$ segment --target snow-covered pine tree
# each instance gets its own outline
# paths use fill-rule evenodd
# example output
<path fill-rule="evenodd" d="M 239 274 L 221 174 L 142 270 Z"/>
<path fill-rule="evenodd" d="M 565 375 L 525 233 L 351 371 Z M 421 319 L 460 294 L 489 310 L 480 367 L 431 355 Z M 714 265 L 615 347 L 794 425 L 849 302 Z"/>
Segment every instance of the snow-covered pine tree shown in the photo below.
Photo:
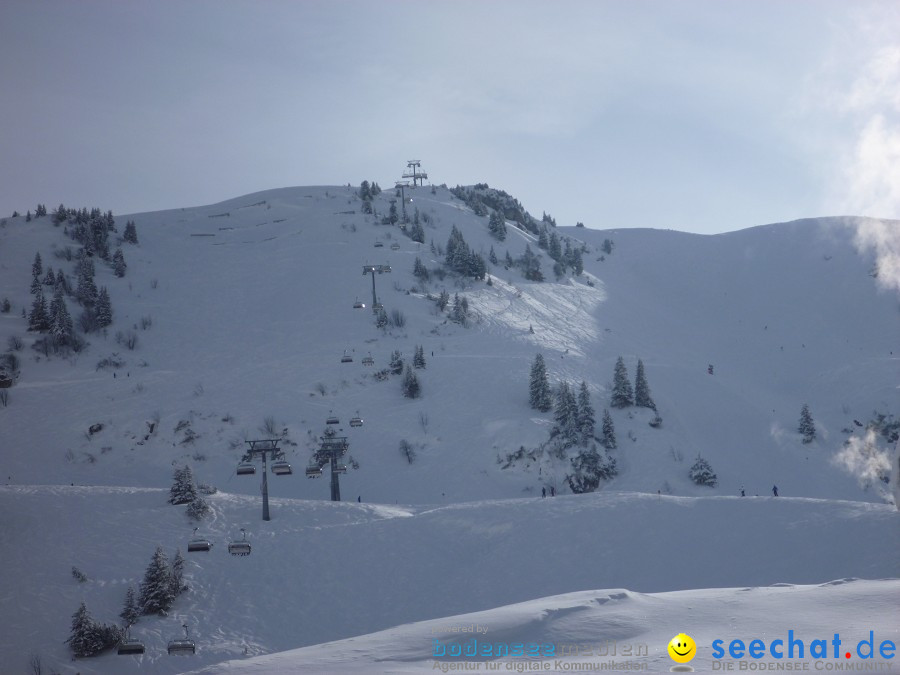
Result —
<path fill-rule="evenodd" d="M 596 444 L 592 444 L 589 448 L 580 452 L 571 460 L 573 473 L 565 477 L 566 481 L 573 493 L 577 494 L 595 491 L 599 486 L 601 480 L 608 480 L 616 475 L 617 471 L 615 459 L 604 453 L 599 453 Z"/>
<path fill-rule="evenodd" d="M 689 470 L 689 476 L 694 483 L 698 485 L 703 485 L 713 487 L 717 486 L 717 476 L 708 461 L 698 454 L 696 461 Z"/>
<path fill-rule="evenodd" d="M 531 249 L 529 244 L 526 244 L 525 251 L 519 261 L 523 275 L 527 280 L 534 281 L 544 281 L 544 277 L 541 271 L 540 261 Z"/>
<path fill-rule="evenodd" d="M 392 373 L 393 374 L 398 375 L 402 373 L 404 369 L 404 362 L 400 353 L 399 350 L 394 350 L 391 355 L 389 363 L 389 367 Z"/>
<path fill-rule="evenodd" d="M 491 264 L 496 265 L 498 264 L 498 259 L 494 250 L 493 246 L 491 246 L 490 249 L 488 259 Z"/>
<path fill-rule="evenodd" d="M 94 280 L 94 266 L 91 258 L 87 256 L 83 256 L 80 260 L 78 268 L 78 285 L 76 291 L 76 296 L 80 302 L 86 305 L 93 305 L 96 301 L 98 292 Z"/>
<path fill-rule="evenodd" d="M 211 511 L 211 507 L 199 494 L 188 506 L 186 512 L 189 518 L 193 520 L 198 521 L 207 516 Z"/>
<path fill-rule="evenodd" d="M 172 591 L 171 570 L 167 558 L 161 546 L 157 548 L 145 573 L 144 579 L 141 584 L 139 603 L 143 614 L 151 614 L 167 611 L 175 600 Z"/>
<path fill-rule="evenodd" d="M 423 281 L 427 280 L 429 276 L 427 268 L 424 265 L 419 257 L 416 257 L 414 261 L 413 273 L 415 277 Z"/>
<path fill-rule="evenodd" d="M 70 288 L 62 269 L 60 267 L 57 272 L 55 283 L 55 287 L 61 288 L 67 295 L 70 291 Z"/>
<path fill-rule="evenodd" d="M 814 421 L 810 411 L 808 405 L 804 404 L 801 410 L 799 425 L 798 430 L 802 437 L 802 442 L 806 444 L 810 443 L 816 438 L 816 434 Z"/>
<path fill-rule="evenodd" d="M 424 349 L 422 345 L 418 345 L 415 349 L 413 360 L 413 367 L 417 369 L 423 369 L 426 367 L 426 363 L 424 355 Z"/>
<path fill-rule="evenodd" d="M 627 371 L 624 363 L 624 359 L 620 356 L 617 360 L 614 371 L 613 388 L 610 404 L 613 407 L 621 408 L 633 405 L 634 401 L 632 386 L 628 378 Z"/>
<path fill-rule="evenodd" d="M 31 311 L 28 317 L 28 330 L 31 331 L 43 332 L 49 330 L 50 326 L 49 317 L 45 300 L 42 292 L 38 292 L 33 302 Z"/>
<path fill-rule="evenodd" d="M 591 404 L 589 391 L 586 382 L 582 381 L 579 391 L 578 398 L 578 403 L 577 424 L 580 437 L 580 442 L 583 446 L 594 437 L 595 427 L 595 412 Z"/>
<path fill-rule="evenodd" d="M 419 397 L 421 393 L 420 385 L 417 377 L 410 366 L 407 365 L 406 370 L 402 384 L 403 395 L 407 398 L 415 399 Z"/>
<path fill-rule="evenodd" d="M 601 444 L 608 450 L 615 449 L 617 445 L 613 421 L 609 412 L 608 409 L 604 409 L 602 421 L 602 433 Z"/>
<path fill-rule="evenodd" d="M 73 616 L 71 634 L 67 641 L 75 657 L 87 657 L 92 656 L 103 650 L 103 644 L 97 624 L 90 615 L 83 601 Z"/>
<path fill-rule="evenodd" d="M 123 608 L 119 615 L 126 627 L 133 625 L 138 619 L 141 613 L 137 601 L 134 588 L 130 585 L 126 593 L 126 595 Z"/>
<path fill-rule="evenodd" d="M 106 287 L 101 287 L 94 310 L 95 310 L 95 318 L 96 324 L 99 328 L 103 328 L 112 324 L 112 315 L 111 302 Z"/>
<path fill-rule="evenodd" d="M 424 230 L 420 222 L 416 219 L 413 223 L 409 230 L 409 235 L 412 240 L 421 243 L 425 243 L 425 235 Z M 416 210 L 416 216 L 418 216 L 418 210 Z"/>
<path fill-rule="evenodd" d="M 638 361 L 635 386 L 634 391 L 634 401 L 636 406 L 649 408 L 655 410 L 656 406 L 652 399 L 646 377 L 643 363 L 640 358 Z"/>
<path fill-rule="evenodd" d="M 180 550 L 178 550 L 172 564 L 171 577 L 172 590 L 173 596 L 177 596 L 184 591 L 188 589 L 184 581 L 184 566 L 185 560 Z"/>
<path fill-rule="evenodd" d="M 449 303 L 450 298 L 449 294 L 446 289 L 442 289 L 436 301 L 436 303 L 440 311 L 444 311 Z"/>
<path fill-rule="evenodd" d="M 32 295 L 36 295 L 42 289 L 41 282 L 38 276 L 33 276 L 30 287 L 30 291 Z"/>
<path fill-rule="evenodd" d="M 46 286 L 53 286 L 55 283 L 55 275 L 51 266 L 48 266 L 47 271 L 42 282 Z"/>
<path fill-rule="evenodd" d="M 135 223 L 132 221 L 127 221 L 123 234 L 123 240 L 132 244 L 138 244 L 138 240 Z"/>
<path fill-rule="evenodd" d="M 488 227 L 491 234 L 499 241 L 504 241 L 507 234 L 507 230 L 504 217 L 498 210 L 493 210 L 490 216 Z"/>
<path fill-rule="evenodd" d="M 533 363 L 530 376 L 530 395 L 529 399 L 531 407 L 545 413 L 550 410 L 552 406 L 551 392 L 545 363 L 542 354 L 537 354 Z"/>
<path fill-rule="evenodd" d="M 75 344 L 75 336 L 74 325 L 63 297 L 62 289 L 60 287 L 55 291 L 53 300 L 50 307 L 50 312 L 51 334 L 57 347 L 72 346 Z"/>
<path fill-rule="evenodd" d="M 577 400 L 568 383 L 564 381 L 557 387 L 554 415 L 555 423 L 554 434 L 559 436 L 563 439 L 566 446 L 574 444 L 578 438 L 578 411 Z"/>
<path fill-rule="evenodd" d="M 43 273 L 42 260 L 39 252 L 36 252 L 32 267 L 32 277 L 40 277 Z"/>
<path fill-rule="evenodd" d="M 124 277 L 126 272 L 127 267 L 122 249 L 118 247 L 113 255 L 113 260 L 114 272 L 117 277 Z"/>
<path fill-rule="evenodd" d="M 173 475 L 173 483 L 170 489 L 169 503 L 174 505 L 187 504 L 192 502 L 198 497 L 197 492 L 192 471 L 189 465 L 184 465 L 180 468 L 176 468 Z"/>
<path fill-rule="evenodd" d="M 556 232 L 552 232 L 549 237 L 548 250 L 549 256 L 558 262 L 562 261 L 562 249 L 560 240 Z"/>

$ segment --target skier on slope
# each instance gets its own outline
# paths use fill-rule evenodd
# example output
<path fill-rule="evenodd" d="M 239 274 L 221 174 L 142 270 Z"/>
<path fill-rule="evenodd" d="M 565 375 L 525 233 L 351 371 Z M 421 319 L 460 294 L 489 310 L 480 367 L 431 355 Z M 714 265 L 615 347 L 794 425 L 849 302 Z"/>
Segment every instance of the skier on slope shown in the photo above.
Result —
<path fill-rule="evenodd" d="M 773 494 L 776 498 L 778 495 L 778 490 L 777 485 L 773 485 L 773 490 L 772 488 Z"/>

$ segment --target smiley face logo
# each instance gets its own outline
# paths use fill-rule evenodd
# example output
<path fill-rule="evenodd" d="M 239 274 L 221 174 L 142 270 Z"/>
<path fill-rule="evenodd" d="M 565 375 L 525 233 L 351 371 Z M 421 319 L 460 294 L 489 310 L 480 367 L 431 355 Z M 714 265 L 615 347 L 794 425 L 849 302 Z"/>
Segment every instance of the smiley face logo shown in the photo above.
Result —
<path fill-rule="evenodd" d="M 694 641 L 690 636 L 683 633 L 680 633 L 672 638 L 668 645 L 668 652 L 673 661 L 680 663 L 687 663 L 693 659 L 696 654 L 696 645 Z"/>

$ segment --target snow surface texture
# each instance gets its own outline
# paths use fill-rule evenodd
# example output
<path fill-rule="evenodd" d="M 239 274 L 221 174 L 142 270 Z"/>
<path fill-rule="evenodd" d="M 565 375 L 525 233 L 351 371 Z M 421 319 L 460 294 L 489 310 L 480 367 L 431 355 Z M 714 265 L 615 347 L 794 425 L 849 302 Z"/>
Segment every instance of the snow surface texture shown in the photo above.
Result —
<path fill-rule="evenodd" d="M 74 265 L 53 254 L 71 243 L 48 219 L 7 218 L 0 228 L 0 294 L 12 300 L 12 312 L 0 315 L 0 340 L 22 336 L 21 375 L 0 412 L 4 556 L 12 570 L 0 583 L 1 657 L 22 670 L 31 651 L 60 671 L 123 672 L 127 660 L 166 673 L 328 641 L 404 624 L 593 588 L 627 588 L 636 594 L 719 586 L 817 584 L 849 576 L 876 579 L 900 574 L 897 515 L 874 467 L 888 449 L 863 442 L 872 413 L 898 414 L 897 296 L 875 283 L 875 251 L 853 245 L 867 219 L 816 219 L 709 236 L 650 230 L 595 231 L 560 227 L 557 232 L 587 245 L 584 276 L 535 284 L 501 265 L 490 268 L 491 285 L 449 277 L 423 285 L 411 275 L 416 255 L 433 270 L 454 224 L 475 251 L 517 258 L 535 238 L 510 226 L 506 242 L 491 239 L 486 222 L 442 188 L 415 190 L 411 205 L 429 218 L 424 246 L 362 214 L 354 187 L 276 189 L 209 206 L 123 216 L 137 224 L 139 246 L 122 245 L 129 269 L 122 280 L 98 263 L 97 284 L 109 287 L 115 323 L 80 355 L 48 359 L 32 351 L 21 309 L 29 304 L 30 263 L 39 250 L 45 265 L 73 274 Z M 641 357 L 663 425 L 653 430 L 651 410 L 614 410 L 620 474 L 595 495 L 539 500 L 542 486 L 565 495 L 568 464 L 546 452 L 502 470 L 507 454 L 546 442 L 553 417 L 528 408 L 529 367 L 538 351 L 546 357 L 551 382 L 587 380 L 599 421 L 617 356 L 624 356 L 631 378 Z M 144 617 L 133 631 L 149 642 L 144 660 L 110 655 L 70 665 L 63 641 L 81 599 L 98 621 L 114 622 L 128 585 L 138 583 L 156 545 L 183 549 L 192 529 L 181 508 L 164 504 L 174 465 L 187 462 L 199 481 L 219 487 L 206 528 L 217 540 L 213 553 L 189 557 L 190 592 L 179 598 L 169 618 Z M 363 504 L 329 504 L 328 480 L 304 480 L 302 471 L 331 411 L 340 417 L 358 468 L 341 477 L 342 496 Z M 260 522 L 259 478 L 233 475 L 247 439 L 266 437 L 264 419 L 271 418 L 296 474 L 269 479 L 273 521 Z M 398 378 L 374 379 L 395 348 L 407 359 L 423 344 L 422 399 L 403 399 Z M 361 275 L 364 264 L 391 264 L 393 273 L 375 276 L 379 301 L 406 315 L 406 326 L 382 331 L 372 322 L 371 277 Z M 473 312 L 470 328 L 452 324 L 425 295 L 464 293 Z M 193 661 L 161 655 L 186 620 L 201 647 Z M 686 473 L 700 452 L 720 477 L 716 489 L 692 485 Z M 249 558 L 230 558 L 223 549 L 246 526 L 255 549 Z M 804 446 L 796 427 L 805 402 L 816 420 L 817 440 Z M 816 602 L 795 604 L 798 625 L 820 611 Z M 115 341 L 119 331 L 138 335 L 134 352 Z M 667 623 L 648 622 L 652 635 L 683 630 Z M 405 438 L 417 453 L 410 465 L 397 448 Z M 101 359 L 114 356 L 124 362 L 119 369 L 96 368 Z M 708 625 L 745 627 L 742 614 L 728 625 L 720 615 Z M 80 586 L 69 574 L 74 564 L 90 577 Z M 346 426 L 357 410 L 366 422 L 360 429 Z M 884 582 L 881 593 L 897 600 L 897 586 Z M 390 195 L 382 193 L 374 205 L 384 215 Z M 678 537 L 683 523 L 693 532 L 688 544 Z M 599 249 L 606 237 L 616 245 L 608 256 Z M 834 609 L 835 630 L 848 616 Z M 845 440 L 860 452 L 847 458 Z M 417 646 L 412 661 L 428 658 Z M 775 483 L 783 497 L 768 498 Z M 371 353 L 375 368 L 360 364 Z"/>

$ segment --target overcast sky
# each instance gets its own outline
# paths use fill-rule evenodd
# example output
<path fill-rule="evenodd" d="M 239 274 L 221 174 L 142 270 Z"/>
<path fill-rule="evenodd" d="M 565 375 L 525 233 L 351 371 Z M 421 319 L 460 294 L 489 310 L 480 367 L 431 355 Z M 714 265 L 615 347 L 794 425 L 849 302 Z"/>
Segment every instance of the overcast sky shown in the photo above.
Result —
<path fill-rule="evenodd" d="M 548 211 L 561 224 L 603 228 L 641 226 L 711 233 L 810 216 L 851 214 L 900 219 L 900 2 L 795 1 L 575 1 L 432 0 L 233 2 L 1 0 L 0 13 L 0 216 L 45 205 L 96 206 L 121 214 L 210 203 L 264 189 L 294 185 L 359 184 L 364 178 L 391 187 L 412 159 L 420 159 L 432 182 L 452 185 L 485 182 L 508 191 L 536 216 Z"/>

